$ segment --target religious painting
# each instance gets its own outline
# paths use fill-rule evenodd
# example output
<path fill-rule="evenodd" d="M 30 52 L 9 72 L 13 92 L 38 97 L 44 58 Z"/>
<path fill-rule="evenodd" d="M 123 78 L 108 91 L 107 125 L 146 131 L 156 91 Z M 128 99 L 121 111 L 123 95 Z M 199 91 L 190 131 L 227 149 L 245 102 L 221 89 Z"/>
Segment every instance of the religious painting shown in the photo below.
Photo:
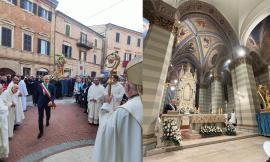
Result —
<path fill-rule="evenodd" d="M 205 48 L 209 48 L 210 44 L 210 38 L 205 36 L 204 38 L 203 36 L 203 47 Z"/>
<path fill-rule="evenodd" d="M 179 28 L 177 34 L 177 44 L 181 43 L 182 41 L 188 37 L 191 33 L 190 29 L 188 27 L 184 22 Z"/>
<path fill-rule="evenodd" d="M 217 62 L 218 56 L 218 51 L 219 50 L 215 49 L 213 50 L 212 50 L 208 59 L 207 63 L 209 68 L 210 68 L 214 67 Z"/>
<path fill-rule="evenodd" d="M 187 45 L 189 46 L 187 47 L 190 52 L 194 52 L 195 50 L 195 46 L 193 42 L 191 42 Z"/>
<path fill-rule="evenodd" d="M 209 50 L 210 46 L 212 42 L 211 38 L 208 36 L 202 36 L 200 37 L 203 50 L 204 56 L 206 56 L 206 55 Z"/>
<path fill-rule="evenodd" d="M 190 19 L 200 33 L 200 31 L 206 32 L 204 31 L 214 32 L 214 33 L 218 32 L 217 28 L 213 25 L 213 23 L 206 18 L 192 18 Z"/>
<path fill-rule="evenodd" d="M 205 21 L 201 19 L 197 19 L 196 22 L 199 27 L 205 28 L 206 22 Z"/>

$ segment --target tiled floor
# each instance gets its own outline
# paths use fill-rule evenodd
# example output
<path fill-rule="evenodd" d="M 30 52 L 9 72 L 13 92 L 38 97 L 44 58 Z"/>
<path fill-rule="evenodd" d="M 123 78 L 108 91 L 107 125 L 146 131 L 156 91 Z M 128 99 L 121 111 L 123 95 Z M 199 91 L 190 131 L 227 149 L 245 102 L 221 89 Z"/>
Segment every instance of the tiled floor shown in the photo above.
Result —
<path fill-rule="evenodd" d="M 44 127 L 44 135 L 41 139 L 37 140 L 38 128 L 38 124 L 37 120 L 38 116 L 37 108 L 30 108 L 25 114 L 25 119 L 22 124 L 14 133 L 14 137 L 10 141 L 10 153 L 7 162 L 15 162 L 29 155 L 44 149 L 53 146 L 70 142 L 75 141 L 95 139 L 97 128 L 97 126 L 93 126 L 88 124 L 87 119 L 87 115 L 83 112 L 84 110 L 77 105 L 73 103 L 75 101 L 72 99 L 68 99 L 64 101 L 57 101 L 58 105 L 56 109 L 51 112 L 51 118 L 49 127 Z M 45 150 L 48 152 L 49 150 Z"/>

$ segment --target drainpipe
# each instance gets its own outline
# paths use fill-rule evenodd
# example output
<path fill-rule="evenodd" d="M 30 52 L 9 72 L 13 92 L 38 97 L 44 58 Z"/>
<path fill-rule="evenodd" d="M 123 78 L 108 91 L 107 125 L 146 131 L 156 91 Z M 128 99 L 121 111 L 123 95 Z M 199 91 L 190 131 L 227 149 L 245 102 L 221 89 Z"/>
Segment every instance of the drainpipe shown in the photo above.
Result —
<path fill-rule="evenodd" d="M 103 43 L 102 48 L 103 48 L 102 51 L 102 57 L 101 68 L 103 72 L 105 69 L 105 58 L 107 55 L 107 29 L 108 31 L 107 25 L 104 33 Z"/>
<path fill-rule="evenodd" d="M 54 54 L 53 58 L 54 62 L 53 68 L 55 72 L 56 69 L 55 68 L 56 61 L 55 54 L 56 46 L 55 48 L 56 44 L 55 42 L 56 40 L 56 12 L 55 10 L 54 23 L 54 51 L 53 56 Z"/>

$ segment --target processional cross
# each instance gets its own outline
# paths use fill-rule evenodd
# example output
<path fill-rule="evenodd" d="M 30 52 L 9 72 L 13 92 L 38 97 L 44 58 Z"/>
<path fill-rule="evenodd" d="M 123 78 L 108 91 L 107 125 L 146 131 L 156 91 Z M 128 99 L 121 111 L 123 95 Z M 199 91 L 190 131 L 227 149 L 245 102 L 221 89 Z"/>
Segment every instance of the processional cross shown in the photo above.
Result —
<path fill-rule="evenodd" d="M 114 73 L 115 75 L 118 65 L 119 67 L 120 62 L 120 58 L 118 54 L 117 56 L 117 53 L 112 53 L 108 55 L 107 55 L 105 59 L 105 66 L 110 69 L 111 69 L 110 72 L 108 83 L 108 95 L 111 96 L 111 91 L 112 81 L 112 77 Z"/>

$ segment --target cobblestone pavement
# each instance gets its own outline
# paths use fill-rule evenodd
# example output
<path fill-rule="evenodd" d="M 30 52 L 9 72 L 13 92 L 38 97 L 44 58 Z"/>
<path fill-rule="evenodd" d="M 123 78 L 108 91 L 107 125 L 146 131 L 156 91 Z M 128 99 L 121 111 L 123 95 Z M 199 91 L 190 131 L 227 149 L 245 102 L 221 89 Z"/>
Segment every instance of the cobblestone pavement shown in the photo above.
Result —
<path fill-rule="evenodd" d="M 38 131 L 38 112 L 36 107 L 30 107 L 25 114 L 25 118 L 21 126 L 18 127 L 14 132 L 14 137 L 10 141 L 10 153 L 7 162 L 15 162 L 20 160 L 26 157 L 28 157 L 27 161 L 30 162 L 32 159 L 27 155 L 35 155 L 35 153 L 39 153 L 39 157 L 45 156 L 49 153 L 54 154 L 56 150 L 59 152 L 69 148 L 92 144 L 95 138 L 97 130 L 97 126 L 89 125 L 87 121 L 87 115 L 83 112 L 84 110 L 77 105 L 73 103 L 75 101 L 72 99 L 66 99 L 64 100 L 59 100 L 55 103 L 58 103 L 56 110 L 52 110 L 51 115 L 50 124 L 49 128 L 44 126 L 44 135 L 41 139 L 37 139 Z M 57 146 L 57 150 L 56 147 L 53 146 Z M 45 118 L 44 123 L 45 125 Z"/>

